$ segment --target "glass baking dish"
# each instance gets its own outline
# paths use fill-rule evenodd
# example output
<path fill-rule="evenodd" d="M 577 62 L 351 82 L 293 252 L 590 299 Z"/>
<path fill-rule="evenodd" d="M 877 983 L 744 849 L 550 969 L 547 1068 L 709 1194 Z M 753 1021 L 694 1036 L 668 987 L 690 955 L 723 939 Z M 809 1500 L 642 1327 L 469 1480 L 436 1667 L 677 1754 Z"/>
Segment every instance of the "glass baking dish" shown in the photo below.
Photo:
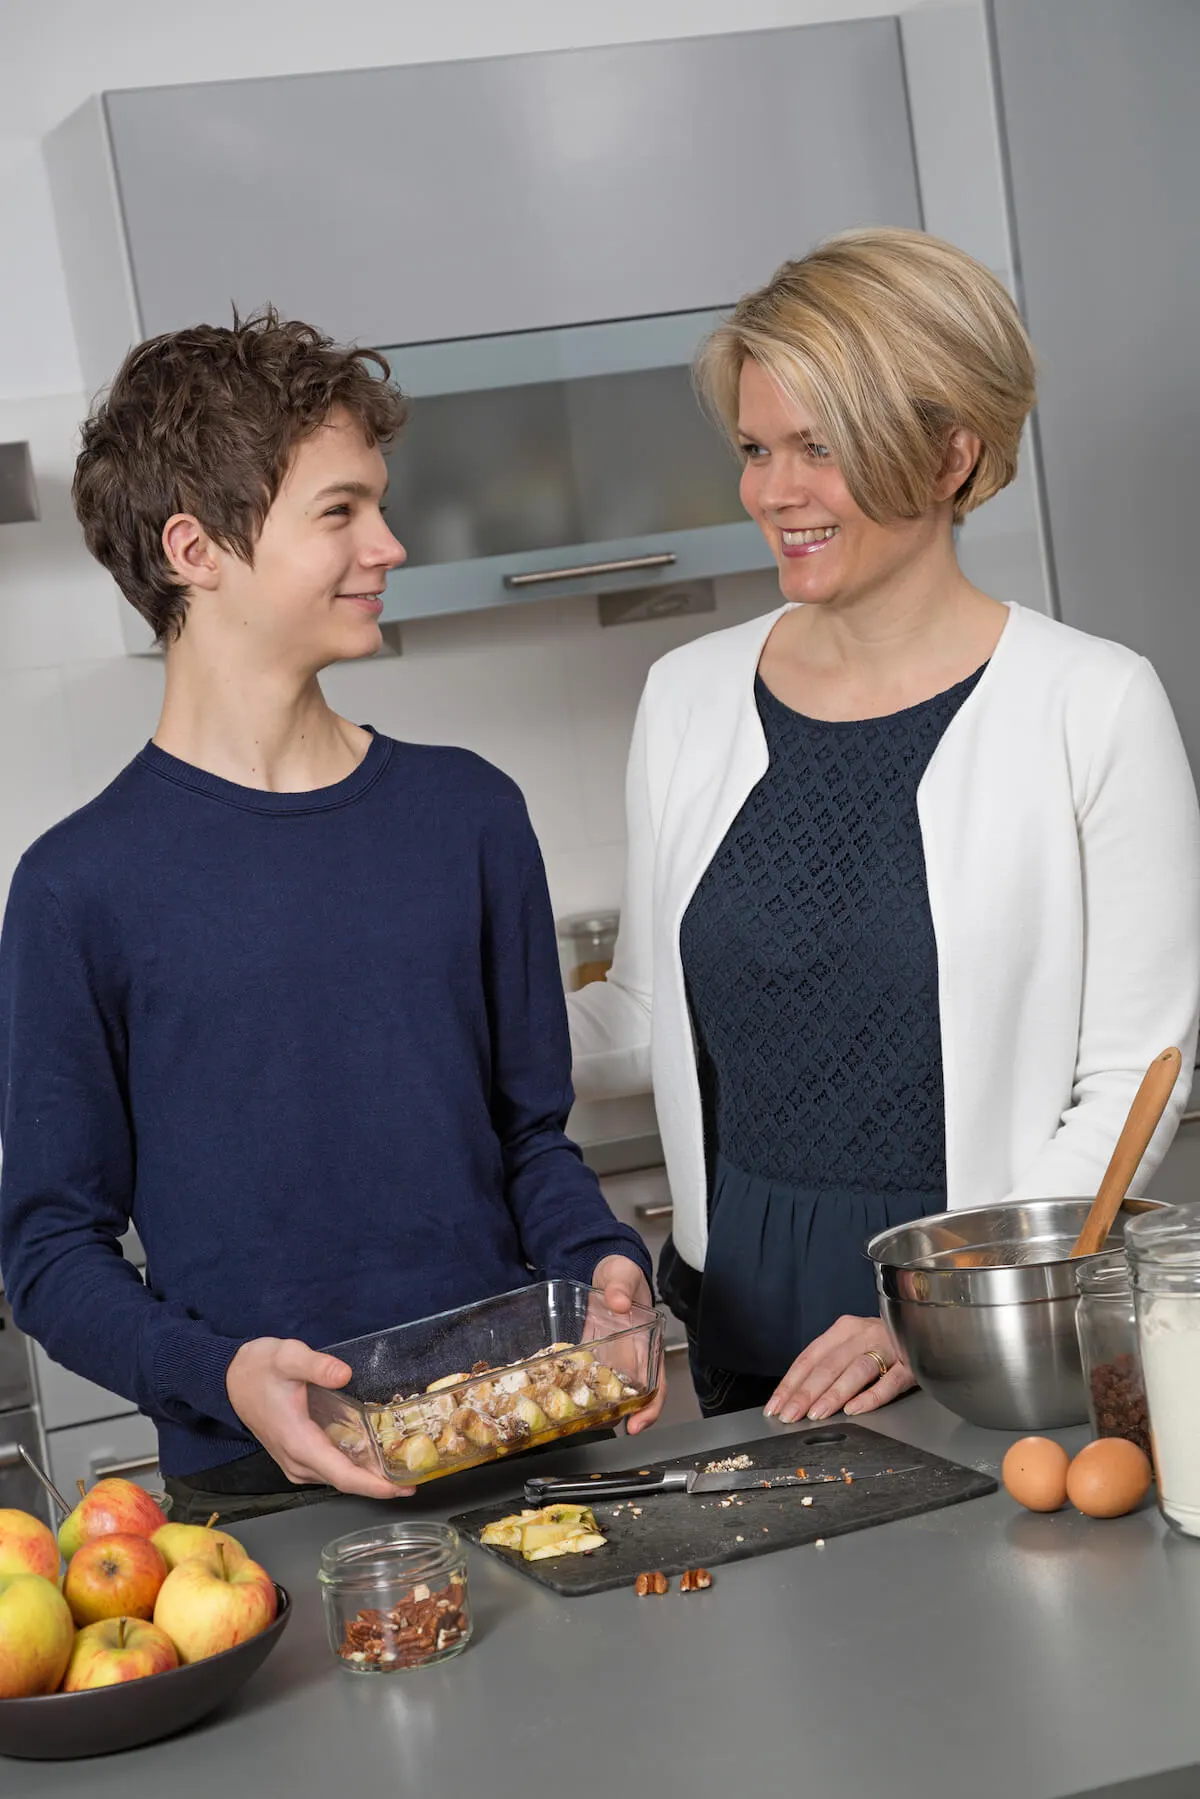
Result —
<path fill-rule="evenodd" d="M 340 1390 L 308 1386 L 309 1414 L 353 1461 L 403 1486 L 415 1485 L 581 1432 L 607 1426 L 647 1405 L 658 1385 L 662 1350 L 662 1319 L 656 1310 L 638 1306 L 622 1316 L 607 1309 L 600 1291 L 577 1282 L 558 1278 L 411 1323 L 326 1347 L 352 1367 L 351 1380 Z"/>

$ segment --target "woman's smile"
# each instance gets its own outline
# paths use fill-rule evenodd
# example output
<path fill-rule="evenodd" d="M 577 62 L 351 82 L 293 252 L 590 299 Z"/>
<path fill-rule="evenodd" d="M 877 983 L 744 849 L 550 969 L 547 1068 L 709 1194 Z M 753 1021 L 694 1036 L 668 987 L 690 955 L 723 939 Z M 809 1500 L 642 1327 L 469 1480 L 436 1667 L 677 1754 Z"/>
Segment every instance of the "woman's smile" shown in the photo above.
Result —
<path fill-rule="evenodd" d="M 840 531 L 840 527 L 835 525 L 797 530 L 780 529 L 780 542 L 782 555 L 790 558 L 806 556 L 824 549 Z"/>

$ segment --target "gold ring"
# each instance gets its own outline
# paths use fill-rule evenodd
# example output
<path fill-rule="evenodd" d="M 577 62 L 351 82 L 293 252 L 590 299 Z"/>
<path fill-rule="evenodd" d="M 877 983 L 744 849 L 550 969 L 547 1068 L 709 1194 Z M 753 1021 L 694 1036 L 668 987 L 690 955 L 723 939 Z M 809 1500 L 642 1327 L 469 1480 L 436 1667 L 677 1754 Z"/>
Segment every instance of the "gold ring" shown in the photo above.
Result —
<path fill-rule="evenodd" d="M 880 1378 L 889 1372 L 889 1365 L 878 1351 L 872 1348 L 864 1350 L 865 1355 L 876 1362 L 880 1374 L 875 1378 Z"/>

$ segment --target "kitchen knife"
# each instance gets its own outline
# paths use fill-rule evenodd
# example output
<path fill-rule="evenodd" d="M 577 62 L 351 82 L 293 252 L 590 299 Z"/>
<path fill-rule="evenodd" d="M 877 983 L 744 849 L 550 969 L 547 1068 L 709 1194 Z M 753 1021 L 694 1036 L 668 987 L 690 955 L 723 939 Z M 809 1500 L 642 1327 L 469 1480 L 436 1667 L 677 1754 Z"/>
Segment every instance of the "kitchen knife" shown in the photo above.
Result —
<path fill-rule="evenodd" d="M 717 1472 L 678 1468 L 661 1471 L 641 1471 L 632 1474 L 561 1479 L 534 1476 L 526 1481 L 523 1494 L 529 1503 L 542 1505 L 559 1501 L 585 1503 L 598 1499 L 635 1498 L 663 1493 L 718 1494 L 825 1484 L 852 1484 L 875 1477 L 916 1471 L 914 1466 L 875 1470 L 804 1473 L 757 1469 Z"/>

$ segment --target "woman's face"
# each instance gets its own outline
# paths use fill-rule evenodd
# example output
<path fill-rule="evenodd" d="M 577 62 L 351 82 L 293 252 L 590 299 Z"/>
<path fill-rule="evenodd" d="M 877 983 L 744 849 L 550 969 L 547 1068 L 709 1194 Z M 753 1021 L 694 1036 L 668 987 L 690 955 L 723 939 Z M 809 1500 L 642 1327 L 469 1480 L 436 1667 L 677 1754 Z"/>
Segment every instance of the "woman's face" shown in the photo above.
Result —
<path fill-rule="evenodd" d="M 943 538 L 949 527 L 949 506 L 937 506 L 918 519 L 881 524 L 870 519 L 858 508 L 813 421 L 788 397 L 781 393 L 769 373 L 749 358 L 743 363 L 740 380 L 738 434 L 744 463 L 740 492 L 743 505 L 762 531 L 776 558 L 782 595 L 789 601 L 821 605 L 850 600 L 888 587 Z"/>

